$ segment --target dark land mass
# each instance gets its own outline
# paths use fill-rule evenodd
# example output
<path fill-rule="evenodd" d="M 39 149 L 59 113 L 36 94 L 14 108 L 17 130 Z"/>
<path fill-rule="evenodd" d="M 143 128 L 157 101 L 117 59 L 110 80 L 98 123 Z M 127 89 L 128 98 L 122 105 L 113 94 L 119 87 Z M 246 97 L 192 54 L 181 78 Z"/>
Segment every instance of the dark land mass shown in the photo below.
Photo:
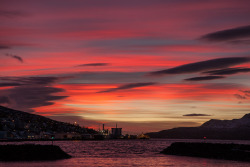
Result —
<path fill-rule="evenodd" d="M 175 128 L 167 130 L 163 130 L 158 132 L 153 132 L 145 134 L 149 136 L 152 138 L 159 138 L 180 139 L 203 139 L 204 137 L 207 139 L 213 139 L 234 140 L 250 140 L 250 114 L 246 114 L 246 115 L 241 118 L 242 119 L 224 120 L 217 120 L 213 119 L 206 122 L 200 126 L 198 127 L 183 127 Z"/>
<path fill-rule="evenodd" d="M 83 127 L 78 126 L 80 125 L 73 124 L 57 121 L 38 115 L 25 112 L 12 109 L 6 107 L 0 106 L 0 139 L 28 139 L 29 137 L 34 138 L 34 136 L 36 136 L 41 135 L 41 131 L 42 132 L 46 134 L 65 133 L 91 134 L 93 134 L 97 133 L 95 130 Z"/>
<path fill-rule="evenodd" d="M 241 161 L 245 161 L 250 162 L 250 145 L 234 144 L 227 144 L 207 143 L 195 143 L 175 142 L 177 143 L 173 143 L 168 147 L 161 152 L 162 153 L 170 155 L 188 156 L 195 157 L 209 158 L 216 159 L 232 160 Z"/>
<path fill-rule="evenodd" d="M 57 160 L 62 159 L 71 158 L 71 156 L 64 152 L 59 146 L 51 145 L 38 145 L 30 144 L 26 144 L 24 145 L 0 145 L 0 161 L 38 161 Z"/>

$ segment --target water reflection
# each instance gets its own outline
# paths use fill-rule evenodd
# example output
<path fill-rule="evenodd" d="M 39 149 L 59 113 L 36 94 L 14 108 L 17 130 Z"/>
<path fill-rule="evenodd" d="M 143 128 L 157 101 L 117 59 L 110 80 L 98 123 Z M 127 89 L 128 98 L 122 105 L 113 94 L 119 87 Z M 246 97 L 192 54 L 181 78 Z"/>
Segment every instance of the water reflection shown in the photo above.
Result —
<path fill-rule="evenodd" d="M 103 141 L 55 141 L 54 144 L 58 145 L 65 151 L 74 157 L 74 158 L 63 160 L 44 162 L 17 162 L 13 163 L 0 162 L 0 166 L 3 167 L 15 166 L 22 167 L 45 167 L 51 166 L 55 167 L 88 166 L 131 166 L 177 166 L 196 167 L 224 166 L 237 167 L 250 166 L 250 163 L 246 163 L 233 161 L 217 160 L 201 158 L 173 156 L 169 155 L 159 154 L 160 150 L 161 151 L 172 143 L 178 140 L 109 140 Z M 229 143 L 235 142 L 234 143 L 250 144 L 250 141 L 222 141 Z M 40 144 L 52 144 L 49 142 L 34 142 Z M 222 142 L 214 140 L 213 142 Z M 195 141 L 193 140 L 189 140 L 190 142 Z M 27 143 L 33 143 L 31 142 L 24 142 Z M 183 141 L 182 139 L 177 141 Z M 18 144 L 24 144 L 19 142 Z M 7 144 L 5 143 L 0 143 L 1 144 Z"/>

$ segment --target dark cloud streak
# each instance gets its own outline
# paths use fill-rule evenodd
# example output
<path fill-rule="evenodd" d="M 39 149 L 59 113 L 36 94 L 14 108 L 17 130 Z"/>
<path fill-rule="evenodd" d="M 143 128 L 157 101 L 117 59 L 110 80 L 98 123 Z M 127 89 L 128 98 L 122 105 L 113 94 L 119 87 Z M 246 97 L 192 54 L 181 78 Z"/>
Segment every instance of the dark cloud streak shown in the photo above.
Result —
<path fill-rule="evenodd" d="M 84 64 L 78 65 L 75 67 L 80 67 L 93 66 L 106 66 L 110 64 L 108 63 L 90 63 L 88 64 Z"/>
<path fill-rule="evenodd" d="M 15 108 L 13 109 L 18 109 L 30 112 L 33 112 L 33 108 L 44 106 L 53 105 L 54 101 L 66 98 L 68 96 L 62 96 L 56 95 L 54 94 L 64 92 L 64 89 L 53 87 L 54 86 L 52 85 L 65 79 L 69 77 L 0 77 L 0 87 L 7 86 L 15 86 L 15 87 L 8 89 L 4 90 L 0 90 L 1 97 L 0 98 L 0 103 L 4 103 L 8 105 L 8 107 Z"/>
<path fill-rule="evenodd" d="M 203 76 L 201 77 L 196 77 L 185 79 L 185 81 L 198 81 L 211 80 L 226 78 L 223 76 Z"/>
<path fill-rule="evenodd" d="M 0 83 L 0 87 L 4 87 L 15 86 L 21 86 L 23 84 L 18 83 L 10 82 L 12 83 L 7 82 L 9 83 Z"/>
<path fill-rule="evenodd" d="M 10 49 L 12 47 L 5 45 L 0 45 L 0 49 Z"/>
<path fill-rule="evenodd" d="M 234 94 L 234 95 L 236 98 L 241 100 L 246 99 L 246 97 L 242 95 L 238 94 Z"/>
<path fill-rule="evenodd" d="M 236 40 L 240 38 L 250 37 L 250 25 L 245 26 L 239 27 L 228 29 L 211 33 L 205 35 L 200 38 L 201 40 L 214 41 L 223 41 Z"/>
<path fill-rule="evenodd" d="M 12 82 L 9 84 L 14 84 L 27 85 L 50 85 L 54 83 L 59 80 L 64 79 L 70 78 L 68 77 L 0 77 L 0 82 L 1 80 L 3 81 L 7 81 Z M 0 83 L 3 84 L 7 84 L 5 83 Z M 17 86 L 19 85 L 15 85 Z"/>
<path fill-rule="evenodd" d="M 22 63 L 24 62 L 22 58 L 22 57 L 16 55 L 10 54 L 6 54 L 4 55 L 15 59 Z"/>
<path fill-rule="evenodd" d="M 234 95 L 237 99 L 244 100 L 249 99 L 250 95 L 250 91 L 248 90 L 238 90 L 242 93 L 240 94 L 234 94 Z"/>
<path fill-rule="evenodd" d="M 113 88 L 98 92 L 96 93 L 101 93 L 112 92 L 120 90 L 129 89 L 135 88 L 137 87 L 141 87 L 148 86 L 156 84 L 155 82 L 148 82 L 144 83 L 135 83 L 127 84 L 120 86 L 116 88 Z"/>
<path fill-rule="evenodd" d="M 235 83 L 208 83 L 210 84 L 205 84 L 201 86 L 201 88 L 208 89 L 214 89 L 212 90 L 220 89 L 218 90 L 223 89 L 230 89 L 228 90 L 233 89 L 238 89 L 244 86 L 238 83 L 237 84 Z"/>
<path fill-rule="evenodd" d="M 191 114 L 186 114 L 182 116 L 210 116 L 212 115 L 204 114 L 198 114 L 195 113 Z"/>
<path fill-rule="evenodd" d="M 194 73 L 201 72 L 209 70 L 225 68 L 236 65 L 246 63 L 250 61 L 250 58 L 248 57 L 230 57 L 228 58 L 220 58 L 203 61 L 194 63 L 187 64 L 164 70 L 157 71 L 149 73 L 151 74 L 149 75 L 156 75 L 173 74 L 179 74 L 190 73 Z"/>
<path fill-rule="evenodd" d="M 21 87 L 16 87 L 10 91 L 9 98 L 12 100 L 10 101 L 14 101 L 14 104 L 23 108 L 33 108 L 37 107 L 50 105 L 54 104 L 52 101 L 63 99 L 67 97 L 68 96 L 62 96 L 50 95 L 56 93 L 63 92 L 64 90 L 59 88 L 44 86 L 32 86 L 34 87 L 28 86 L 25 86 Z"/>
<path fill-rule="evenodd" d="M 250 94 L 250 90 L 239 90 L 242 92 L 248 94 Z"/>

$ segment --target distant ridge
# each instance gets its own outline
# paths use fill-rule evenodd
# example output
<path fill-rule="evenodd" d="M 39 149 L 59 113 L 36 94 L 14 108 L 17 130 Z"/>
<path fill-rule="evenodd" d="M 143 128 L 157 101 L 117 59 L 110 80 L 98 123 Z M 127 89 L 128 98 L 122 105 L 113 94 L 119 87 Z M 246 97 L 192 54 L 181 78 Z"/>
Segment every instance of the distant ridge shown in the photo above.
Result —
<path fill-rule="evenodd" d="M 238 119 L 228 120 L 220 120 L 212 119 L 206 122 L 199 127 L 210 128 L 250 128 L 250 114 L 245 114 L 242 118 Z"/>
<path fill-rule="evenodd" d="M 169 138 L 174 139 L 172 138 L 179 139 L 202 139 L 205 137 L 208 139 L 214 139 L 235 140 L 250 140 L 250 114 L 245 114 L 242 118 L 238 119 L 228 120 L 222 120 L 212 119 L 206 122 L 200 126 L 198 127 L 182 127 L 159 131 L 160 132 L 154 132 L 148 133 L 146 134 L 152 138 Z"/>

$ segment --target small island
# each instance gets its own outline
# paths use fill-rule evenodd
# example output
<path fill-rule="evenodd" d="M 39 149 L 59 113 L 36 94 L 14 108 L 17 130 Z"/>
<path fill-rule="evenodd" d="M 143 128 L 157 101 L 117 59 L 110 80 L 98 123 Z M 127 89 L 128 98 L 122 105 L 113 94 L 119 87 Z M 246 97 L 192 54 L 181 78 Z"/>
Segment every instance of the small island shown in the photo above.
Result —
<path fill-rule="evenodd" d="M 62 159 L 71 158 L 71 156 L 64 152 L 59 146 L 53 145 L 42 145 L 28 144 L 24 144 L 22 145 L 0 145 L 0 161 L 43 161 L 58 160 Z"/>
<path fill-rule="evenodd" d="M 209 143 L 195 143 L 179 142 L 175 142 L 161 152 L 162 153 L 170 155 L 188 156 L 195 157 L 209 158 L 218 159 L 230 160 L 241 161 L 245 161 L 250 162 L 250 145 L 236 144 L 229 144 Z"/>

